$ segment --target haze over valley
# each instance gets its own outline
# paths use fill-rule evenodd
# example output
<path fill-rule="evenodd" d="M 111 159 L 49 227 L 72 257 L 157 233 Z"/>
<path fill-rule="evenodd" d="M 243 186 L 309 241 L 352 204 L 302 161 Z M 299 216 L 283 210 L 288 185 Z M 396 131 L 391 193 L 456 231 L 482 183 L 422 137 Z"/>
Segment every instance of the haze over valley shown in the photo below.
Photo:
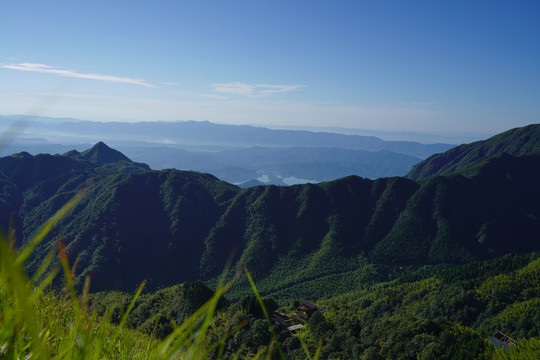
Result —
<path fill-rule="evenodd" d="M 208 122 L 173 122 L 105 123 L 59 119 L 14 116 L 0 118 L 9 124 L 29 124 L 1 151 L 4 155 L 25 151 L 35 154 L 42 153 L 63 153 L 73 149 L 84 151 L 89 145 L 102 141 L 120 150 L 135 161 L 144 162 L 154 169 L 172 168 L 210 173 L 228 182 L 248 185 L 270 183 L 281 185 L 289 185 L 297 183 L 331 181 L 351 174 L 373 179 L 388 176 L 404 176 L 418 161 L 435 153 L 442 152 L 454 146 L 449 144 L 426 144 L 408 141 L 385 141 L 376 137 L 301 130 L 279 130 L 243 125 L 221 125 Z"/>

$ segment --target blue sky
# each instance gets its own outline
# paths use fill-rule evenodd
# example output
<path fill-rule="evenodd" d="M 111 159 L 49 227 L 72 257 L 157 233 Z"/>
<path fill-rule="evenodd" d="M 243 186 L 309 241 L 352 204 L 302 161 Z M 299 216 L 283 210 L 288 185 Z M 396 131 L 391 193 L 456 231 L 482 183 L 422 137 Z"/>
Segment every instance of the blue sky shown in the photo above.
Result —
<path fill-rule="evenodd" d="M 133 1 L 20 1 L 3 2 L 0 18 L 0 115 L 37 112 L 41 115 L 102 121 L 205 120 L 220 123 L 283 126 L 322 126 L 405 131 L 492 133 L 540 121 L 540 2 L 530 0 L 518 1 Z"/>

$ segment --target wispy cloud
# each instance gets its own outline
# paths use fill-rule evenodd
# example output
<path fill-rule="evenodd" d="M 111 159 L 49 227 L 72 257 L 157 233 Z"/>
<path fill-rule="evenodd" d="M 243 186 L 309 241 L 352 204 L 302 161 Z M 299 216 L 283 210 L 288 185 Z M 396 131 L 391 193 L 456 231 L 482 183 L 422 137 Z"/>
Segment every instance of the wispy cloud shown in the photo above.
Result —
<path fill-rule="evenodd" d="M 59 98 L 70 98 L 91 99 L 98 99 L 103 97 L 102 95 L 90 94 L 81 94 L 62 92 L 52 92 L 48 94 L 42 94 L 42 96 L 47 96 L 45 95 L 53 96 Z"/>
<path fill-rule="evenodd" d="M 224 100 L 226 100 L 229 99 L 225 96 L 212 94 L 200 94 L 200 96 L 213 99 Z"/>
<path fill-rule="evenodd" d="M 1 65 L 0 67 L 8 69 L 23 71 L 52 74 L 68 77 L 101 81 L 119 83 L 124 83 L 136 85 L 140 85 L 150 87 L 156 87 L 141 79 L 136 79 L 109 75 L 86 73 L 76 72 L 78 71 L 56 68 L 44 64 L 26 63 L 19 63 L 21 64 Z"/>
<path fill-rule="evenodd" d="M 225 93 L 239 95 L 249 97 L 266 97 L 271 95 L 275 93 L 281 93 L 286 92 L 297 91 L 305 87 L 305 85 L 280 85 L 258 84 L 249 84 L 238 82 L 234 82 L 232 83 L 218 83 L 212 84 L 214 92 Z"/>
<path fill-rule="evenodd" d="M 176 86 L 180 85 L 178 83 L 168 82 L 162 82 L 159 84 L 163 85 L 172 86 Z"/>

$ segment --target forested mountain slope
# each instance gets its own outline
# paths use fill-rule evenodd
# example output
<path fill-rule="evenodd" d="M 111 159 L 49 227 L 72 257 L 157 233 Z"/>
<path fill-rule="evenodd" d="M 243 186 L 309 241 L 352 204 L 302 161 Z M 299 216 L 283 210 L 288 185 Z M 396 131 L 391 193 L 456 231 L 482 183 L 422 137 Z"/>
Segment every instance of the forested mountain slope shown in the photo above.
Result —
<path fill-rule="evenodd" d="M 529 252 L 539 248 L 540 222 L 540 192 L 536 184 L 536 178 L 528 175 L 532 168 L 517 166 L 511 169 L 500 168 L 489 177 L 477 176 L 469 178 L 462 176 L 436 177 L 420 183 L 401 178 L 386 178 L 373 181 L 356 177 L 351 177 L 323 184 L 286 187 L 255 187 L 242 192 L 238 195 L 206 239 L 206 249 L 201 262 L 201 270 L 219 273 L 225 264 L 225 259 L 219 255 L 235 249 L 240 254 L 238 264 L 246 264 L 253 272 L 266 281 L 261 285 L 265 291 L 290 286 L 306 293 L 313 293 L 313 289 L 325 289 L 317 296 L 324 296 L 359 286 L 368 281 L 381 281 L 381 269 L 365 271 L 372 264 L 386 265 L 395 268 L 436 264 L 464 263 L 512 252 Z M 517 159 L 534 163 L 534 169 L 540 169 L 540 157 Z M 335 288 L 329 288 L 317 281 L 323 277 Z M 339 288 L 343 282 L 349 285 Z M 306 285 L 313 280 L 313 286 Z"/>
<path fill-rule="evenodd" d="M 434 177 L 418 183 L 404 178 L 386 178 L 371 180 L 353 176 L 326 183 L 299 185 L 287 187 L 264 186 L 242 189 L 217 179 L 212 175 L 174 170 L 125 172 L 126 160 L 99 165 L 77 157 L 41 155 L 33 156 L 22 153 L 0 159 L 1 186 L 0 207 L 3 229 L 7 229 L 10 214 L 21 242 L 81 188 L 88 188 L 86 196 L 41 245 L 28 265 L 30 271 L 60 238 L 64 239 L 70 257 L 79 257 L 77 269 L 78 281 L 93 273 L 92 290 L 113 289 L 132 290 L 146 277 L 149 290 L 195 279 L 212 279 L 221 273 L 231 257 L 231 275 L 245 263 L 259 281 L 263 293 L 284 292 L 293 288 L 309 292 L 313 284 L 328 296 L 340 293 L 345 283 L 350 288 L 389 276 L 401 267 L 416 267 L 428 264 L 452 264 L 487 258 L 511 252 L 527 252 L 540 249 L 540 190 L 537 184 L 540 162 L 538 155 L 518 157 L 507 155 L 492 159 L 461 175 Z"/>
<path fill-rule="evenodd" d="M 320 358 L 329 359 L 385 358 L 400 359 L 531 359 L 538 358 L 540 330 L 540 289 L 538 281 L 540 274 L 539 253 L 511 254 L 484 261 L 415 271 L 391 281 L 384 281 L 355 292 L 348 292 L 317 302 L 326 311 L 313 313 L 300 332 L 279 331 L 278 340 L 281 344 L 286 359 L 304 358 L 306 349 L 311 353 L 319 352 Z M 158 337 L 163 337 L 173 331 L 171 318 L 177 325 L 213 294 L 201 283 L 188 282 L 141 296 L 127 320 L 128 326 Z M 253 354 L 271 341 L 267 323 L 253 296 L 247 296 L 223 309 L 216 317 L 211 337 L 225 342 L 225 359 Z M 111 310 L 113 321 L 118 322 L 123 309 L 129 306 L 131 295 L 112 291 L 91 295 L 91 306 L 99 315 Z M 502 331 L 513 338 L 518 346 L 496 350 L 486 341 L 496 330 Z M 281 313 L 294 318 L 297 301 L 281 302 Z M 270 312 L 278 306 L 271 298 L 264 298 Z M 238 329 L 233 336 L 226 336 L 233 328 Z"/>
<path fill-rule="evenodd" d="M 534 124 L 523 127 L 512 129 L 492 137 L 486 140 L 458 146 L 440 154 L 433 155 L 413 167 L 407 177 L 413 180 L 417 180 L 422 179 L 436 175 L 447 175 L 457 171 L 461 168 L 471 164 L 474 162 L 503 152 L 511 155 L 520 156 L 534 154 L 540 152 L 540 124 Z"/>
<path fill-rule="evenodd" d="M 318 324 L 309 324 L 309 330 L 316 341 L 322 341 L 322 358 L 372 358 L 413 359 L 417 358 L 434 359 L 490 359 L 494 358 L 527 359 L 537 358 L 540 353 L 539 345 L 540 329 L 540 288 L 537 280 L 540 275 L 540 262 L 536 253 L 528 256 L 505 256 L 488 261 L 472 263 L 432 272 L 426 272 L 424 277 L 404 277 L 394 281 L 378 284 L 359 292 L 344 294 L 322 302 L 328 310 Z M 497 330 L 502 331 L 517 341 L 518 346 L 512 346 L 497 358 L 492 355 L 486 341 Z M 518 264 L 528 259 L 524 266 Z"/>

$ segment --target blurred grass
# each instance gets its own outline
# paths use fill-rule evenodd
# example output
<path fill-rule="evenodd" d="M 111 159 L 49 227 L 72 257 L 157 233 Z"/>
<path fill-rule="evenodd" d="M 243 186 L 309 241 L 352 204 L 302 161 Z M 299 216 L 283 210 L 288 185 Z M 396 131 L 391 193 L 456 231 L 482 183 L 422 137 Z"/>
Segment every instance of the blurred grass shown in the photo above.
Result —
<path fill-rule="evenodd" d="M 7 237 L 0 233 L 0 359 L 199 359 L 222 358 L 226 340 L 234 334 L 225 334 L 216 342 L 209 333 L 218 303 L 224 292 L 230 288 L 232 281 L 224 285 L 221 279 L 213 297 L 202 306 L 190 317 L 178 326 L 173 323 L 174 331 L 163 341 L 126 327 L 126 320 L 145 285 L 143 281 L 117 326 L 110 323 L 111 312 L 101 317 L 88 312 L 88 294 L 91 278 L 86 278 L 82 294 L 78 294 L 74 286 L 74 270 L 77 262 L 70 268 L 62 240 L 48 253 L 30 280 L 25 270 L 25 263 L 39 244 L 60 221 L 79 203 L 86 193 L 84 188 L 51 217 L 24 244 L 21 249 L 17 249 L 13 228 L 9 230 Z M 0 152 L 24 131 L 33 121 L 33 116 L 22 116 L 9 127 L 0 137 Z M 51 291 L 53 279 L 62 269 L 65 280 L 63 292 Z M 33 112 L 37 112 L 50 104 L 55 99 L 47 97 L 33 108 Z M 267 347 L 249 357 L 255 359 L 265 354 L 270 358 L 273 342 Z M 56 263 L 57 255 L 60 261 L 60 268 Z"/>
<path fill-rule="evenodd" d="M 77 294 L 73 284 L 73 272 L 69 265 L 62 241 L 57 248 L 50 252 L 31 279 L 27 275 L 24 269 L 24 264 L 38 244 L 63 217 L 74 208 L 84 195 L 81 191 L 44 224 L 40 230 L 18 251 L 15 247 L 15 242 L 10 234 L 7 240 L 3 235 L 0 240 L 0 358 L 15 359 L 31 358 L 44 359 L 176 359 L 180 358 L 206 359 L 215 347 L 208 344 L 206 335 L 219 299 L 230 285 L 221 286 L 213 297 L 182 324 L 164 341 L 158 341 L 152 337 L 127 328 L 125 324 L 128 315 L 144 286 L 143 282 L 123 316 L 119 325 L 112 325 L 108 320 L 108 316 L 100 318 L 93 314 L 87 312 L 88 300 L 89 278 L 87 278 L 82 294 Z M 59 270 L 54 261 L 57 251 L 65 279 L 65 286 L 63 292 L 59 293 L 48 289 Z"/>
<path fill-rule="evenodd" d="M 214 315 L 220 299 L 229 288 L 234 280 L 226 284 L 220 281 L 213 297 L 202 306 L 182 324 L 173 324 L 174 330 L 166 339 L 161 340 L 126 327 L 126 320 L 145 285 L 143 281 L 117 326 L 110 323 L 111 312 L 102 317 L 88 311 L 88 293 L 91 278 L 87 277 L 81 294 L 74 287 L 74 269 L 70 268 L 63 241 L 49 252 L 30 280 L 23 266 L 39 243 L 61 219 L 76 207 L 86 192 L 81 191 L 52 216 L 23 246 L 20 250 L 15 248 L 14 231 L 10 230 L 7 238 L 0 235 L 0 359 L 199 359 L 222 358 L 226 339 L 234 334 L 225 334 L 217 341 L 210 335 Z M 269 328 L 273 335 L 271 344 L 249 357 L 255 359 L 265 356 L 270 359 L 273 346 L 277 343 L 281 359 L 286 359 L 277 341 L 273 328 L 269 322 Z M 65 287 L 61 292 L 51 290 L 52 281 L 59 271 L 63 271 Z M 249 272 L 244 269 L 269 321 L 271 321 Z M 60 266 L 54 261 L 59 258 Z"/>

